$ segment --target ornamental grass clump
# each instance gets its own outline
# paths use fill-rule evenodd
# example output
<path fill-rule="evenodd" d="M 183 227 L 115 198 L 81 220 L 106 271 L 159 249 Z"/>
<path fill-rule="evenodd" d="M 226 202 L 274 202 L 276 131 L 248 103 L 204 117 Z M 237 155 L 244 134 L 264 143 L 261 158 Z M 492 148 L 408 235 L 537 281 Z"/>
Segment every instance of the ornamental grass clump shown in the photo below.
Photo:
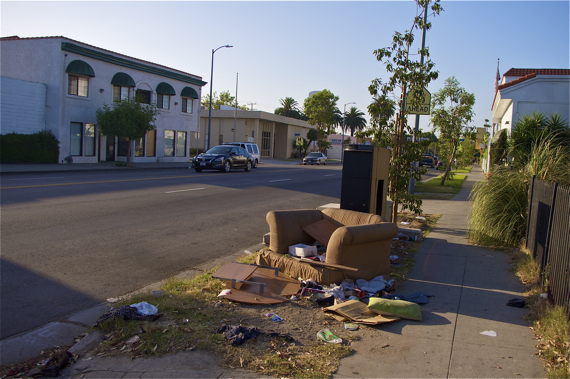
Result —
<path fill-rule="evenodd" d="M 476 244 L 493 247 L 517 246 L 525 239 L 528 216 L 528 191 L 533 175 L 539 180 L 558 183 L 562 185 L 570 185 L 570 148 L 566 139 L 560 138 L 561 132 L 554 128 L 550 133 L 548 129 L 542 129 L 538 132 L 531 134 L 536 138 L 531 145 L 511 142 L 511 146 L 519 146 L 526 154 L 520 156 L 513 167 L 497 167 L 486 180 L 475 184 L 470 195 L 470 199 L 473 203 L 468 224 L 470 240 Z M 517 136 L 515 132 L 520 123 L 516 124 L 513 133 Z M 512 149 L 510 153 L 516 155 Z M 529 121 L 523 119 L 524 123 Z M 523 139 L 518 135 L 519 140 Z"/>

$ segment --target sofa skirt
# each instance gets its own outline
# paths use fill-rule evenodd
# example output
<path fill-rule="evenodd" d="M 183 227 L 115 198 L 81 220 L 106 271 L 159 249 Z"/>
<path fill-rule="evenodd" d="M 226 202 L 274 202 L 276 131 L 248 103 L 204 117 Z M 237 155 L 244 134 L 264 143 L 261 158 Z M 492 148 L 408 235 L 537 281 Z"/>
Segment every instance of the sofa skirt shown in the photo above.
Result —
<path fill-rule="evenodd" d="M 304 263 L 284 255 L 276 253 L 268 249 L 262 249 L 259 253 L 256 259 L 256 264 L 265 266 L 278 267 L 281 272 L 295 279 L 300 278 L 304 280 L 311 279 L 322 285 L 328 286 L 333 283 L 338 285 L 346 278 L 343 272 L 339 270 L 331 268 L 313 266 L 307 263 Z"/>

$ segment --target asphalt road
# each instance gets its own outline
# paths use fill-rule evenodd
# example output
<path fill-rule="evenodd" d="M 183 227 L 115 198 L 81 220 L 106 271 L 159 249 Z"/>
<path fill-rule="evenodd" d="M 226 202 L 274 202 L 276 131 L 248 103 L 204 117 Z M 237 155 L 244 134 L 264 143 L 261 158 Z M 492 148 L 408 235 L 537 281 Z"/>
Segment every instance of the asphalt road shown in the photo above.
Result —
<path fill-rule="evenodd" d="M 340 166 L 261 166 L 247 173 L 241 170 L 228 173 L 208 172 L 196 173 L 192 170 L 146 170 L 127 172 L 50 173 L 33 175 L 4 176 L 1 180 L 1 263 L 0 270 L 1 320 L 0 339 L 6 338 L 99 303 L 108 298 L 119 296 L 172 276 L 213 259 L 236 252 L 260 242 L 268 227 L 264 217 L 268 211 L 278 209 L 315 208 L 320 205 L 339 201 L 341 182 Z"/>

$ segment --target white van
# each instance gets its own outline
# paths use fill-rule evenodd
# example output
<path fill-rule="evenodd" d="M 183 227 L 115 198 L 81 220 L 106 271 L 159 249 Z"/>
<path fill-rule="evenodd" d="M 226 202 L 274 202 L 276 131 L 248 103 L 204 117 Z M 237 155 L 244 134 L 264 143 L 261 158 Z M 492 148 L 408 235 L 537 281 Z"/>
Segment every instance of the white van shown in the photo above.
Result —
<path fill-rule="evenodd" d="M 252 156 L 253 160 L 253 168 L 257 168 L 259 163 L 260 163 L 260 151 L 257 144 L 253 143 L 245 142 L 225 142 L 227 143 L 223 143 L 223 145 L 229 145 L 240 146 L 243 148 Z"/>

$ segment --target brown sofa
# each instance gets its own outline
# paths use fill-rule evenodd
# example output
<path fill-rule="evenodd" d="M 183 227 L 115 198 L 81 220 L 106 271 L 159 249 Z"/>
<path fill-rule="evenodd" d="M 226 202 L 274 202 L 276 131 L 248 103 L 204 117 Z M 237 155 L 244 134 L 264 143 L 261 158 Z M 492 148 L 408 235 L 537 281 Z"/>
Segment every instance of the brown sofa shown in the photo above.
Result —
<path fill-rule="evenodd" d="M 270 228 L 270 248 L 262 250 L 256 260 L 256 264 L 279 267 L 282 272 L 295 278 L 312 279 L 322 284 L 327 285 L 334 283 L 339 284 L 344 278 L 370 280 L 382 274 L 386 280 L 390 278 L 390 262 L 389 258 L 392 239 L 398 234 L 398 228 L 394 223 L 388 222 L 380 216 L 347 210 L 329 208 L 322 210 L 302 210 L 272 211 L 267 214 L 266 219 Z M 286 256 L 289 246 L 301 243 L 306 244 L 312 244 L 315 240 L 300 228 L 323 219 L 326 219 L 338 227 L 332 234 L 327 247 L 326 263 L 357 268 L 357 272 L 314 266 Z"/>

